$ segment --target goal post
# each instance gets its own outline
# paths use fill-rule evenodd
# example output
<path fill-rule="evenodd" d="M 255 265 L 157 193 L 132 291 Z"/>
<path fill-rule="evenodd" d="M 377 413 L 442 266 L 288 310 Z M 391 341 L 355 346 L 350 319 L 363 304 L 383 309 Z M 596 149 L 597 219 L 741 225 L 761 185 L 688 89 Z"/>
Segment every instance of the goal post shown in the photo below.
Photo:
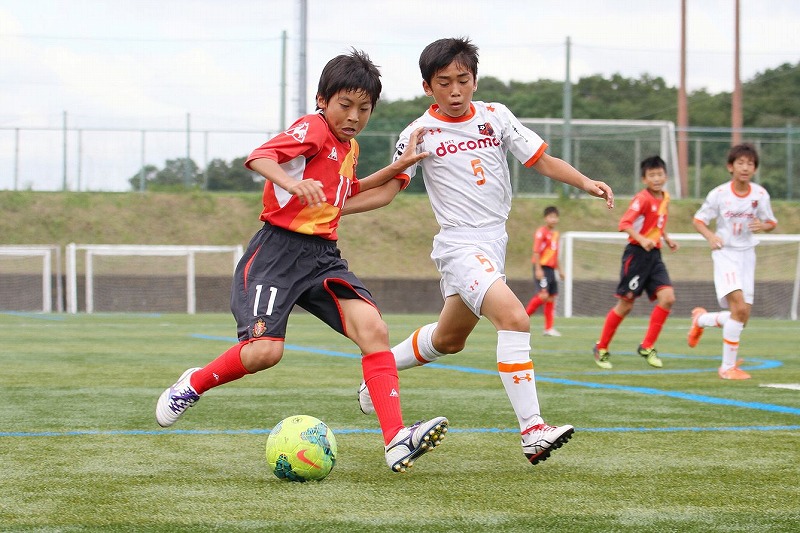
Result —
<path fill-rule="evenodd" d="M 0 309 L 11 311 L 40 311 L 48 314 L 54 310 L 63 312 L 63 286 L 61 266 L 61 248 L 57 245 L 2 245 L 0 249 Z M 41 294 L 41 300 L 37 299 L 36 293 Z M 55 299 L 53 292 L 55 285 Z"/>
<path fill-rule="evenodd" d="M 225 277 L 229 281 L 231 274 L 243 253 L 242 245 L 227 246 L 131 245 L 96 245 L 72 243 L 66 246 L 67 311 L 74 314 L 79 310 L 79 272 L 83 273 L 85 313 L 95 313 L 98 309 L 98 300 L 104 302 L 102 306 L 110 310 L 170 310 L 179 302 L 184 302 L 183 307 L 188 314 L 195 314 L 198 308 L 197 281 L 199 275 L 213 275 Z"/>
<path fill-rule="evenodd" d="M 687 191 L 682 191 L 677 158 L 677 145 L 675 127 L 672 121 L 609 119 L 571 119 L 568 124 L 561 118 L 520 118 L 521 123 L 539 134 L 549 144 L 551 153 L 558 154 L 565 153 L 564 147 L 569 142 L 570 163 L 578 169 L 590 166 L 587 170 L 588 174 L 609 184 L 617 195 L 634 194 L 641 188 L 640 165 L 641 160 L 652 155 L 659 155 L 665 161 L 670 179 L 667 184 L 669 192 L 676 198 L 682 198 Z M 524 174 L 534 172 L 523 168 L 511 157 L 512 177 L 515 194 L 521 194 L 549 193 L 554 185 L 551 180 L 539 176 L 532 179 L 518 179 Z"/>
<path fill-rule="evenodd" d="M 627 234 L 620 232 L 570 232 L 563 233 L 561 240 L 563 273 L 563 316 L 596 316 L 607 313 L 614 303 L 614 296 L 619 279 L 621 254 L 627 241 Z M 800 234 L 775 235 L 764 234 L 758 236 L 755 299 L 752 316 L 797 320 L 800 300 Z M 674 253 L 662 245 L 662 256 L 676 292 L 676 302 L 671 311 L 677 316 L 689 316 L 692 308 L 698 306 L 713 309 L 718 308 L 713 281 L 713 265 L 707 241 L 698 233 L 670 233 L 670 238 L 679 244 L 679 250 Z M 634 314 L 650 314 L 650 305 L 634 306 Z"/>

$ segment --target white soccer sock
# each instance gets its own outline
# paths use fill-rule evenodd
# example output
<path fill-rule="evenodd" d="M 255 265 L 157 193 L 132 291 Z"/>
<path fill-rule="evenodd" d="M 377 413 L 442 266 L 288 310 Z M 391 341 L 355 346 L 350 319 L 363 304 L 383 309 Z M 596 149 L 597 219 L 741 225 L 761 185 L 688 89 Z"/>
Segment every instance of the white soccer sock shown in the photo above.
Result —
<path fill-rule="evenodd" d="M 723 311 L 719 312 L 705 313 L 698 317 L 697 322 L 698 326 L 705 328 L 708 327 L 723 327 L 730 317 L 730 311 Z"/>
<path fill-rule="evenodd" d="M 722 371 L 728 370 L 736 365 L 740 338 L 741 333 L 744 327 L 743 323 L 729 318 L 725 323 L 723 327 L 723 346 L 722 363 L 721 367 Z"/>
<path fill-rule="evenodd" d="M 532 361 L 530 357 L 530 333 L 513 331 L 499 330 L 498 334 L 497 353 L 498 372 L 519 422 L 521 432 L 530 427 L 543 422 L 540 411 Z"/>
<path fill-rule="evenodd" d="M 432 323 L 423 326 L 416 330 L 407 338 L 392 349 L 395 359 L 396 365 L 398 370 L 402 370 L 429 363 L 444 355 L 433 348 L 432 339 L 432 335 L 439 323 Z"/>

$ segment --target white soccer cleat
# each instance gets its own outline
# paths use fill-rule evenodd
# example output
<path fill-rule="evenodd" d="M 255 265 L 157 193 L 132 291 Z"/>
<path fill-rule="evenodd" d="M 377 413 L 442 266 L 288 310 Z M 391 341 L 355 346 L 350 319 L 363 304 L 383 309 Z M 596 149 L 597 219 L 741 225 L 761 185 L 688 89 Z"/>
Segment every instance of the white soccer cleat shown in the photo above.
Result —
<path fill-rule="evenodd" d="M 190 384 L 190 376 L 201 368 L 190 368 L 181 375 L 177 382 L 163 392 L 159 397 L 156 408 L 156 417 L 158 424 L 162 427 L 168 427 L 175 423 L 185 411 L 199 401 L 200 397 Z"/>
<path fill-rule="evenodd" d="M 374 405 L 371 399 L 371 396 L 365 382 L 362 381 L 358 393 L 358 397 L 360 409 L 364 414 L 370 415 L 375 413 Z"/>
<path fill-rule="evenodd" d="M 561 337 L 562 335 L 559 331 L 554 328 L 548 328 L 550 329 L 545 329 L 543 333 L 544 336 Z"/>
<path fill-rule="evenodd" d="M 566 425 L 555 427 L 542 423 L 526 429 L 522 436 L 522 443 L 523 453 L 531 464 L 535 465 L 546 460 L 550 455 L 551 451 L 559 448 L 569 440 L 574 432 L 574 427 L 570 425 Z"/>
<path fill-rule="evenodd" d="M 413 465 L 415 459 L 439 445 L 442 441 L 448 429 L 448 420 L 444 417 L 439 417 L 426 421 L 418 422 L 411 426 L 402 428 L 385 448 L 386 463 L 394 472 L 404 472 Z"/>

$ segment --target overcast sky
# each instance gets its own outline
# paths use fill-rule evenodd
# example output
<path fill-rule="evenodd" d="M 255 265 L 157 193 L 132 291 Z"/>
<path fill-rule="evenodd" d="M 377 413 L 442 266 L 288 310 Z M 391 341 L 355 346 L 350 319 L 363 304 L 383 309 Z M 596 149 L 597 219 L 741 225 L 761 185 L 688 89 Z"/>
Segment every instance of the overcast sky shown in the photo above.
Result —
<path fill-rule="evenodd" d="M 276 129 L 280 115 L 281 33 L 287 31 L 287 119 L 297 118 L 299 0 L 3 0 L 0 4 L 0 126 L 60 123 L 63 110 L 78 120 L 97 122 L 113 119 L 143 125 L 174 120 L 181 124 L 186 113 L 203 124 Z M 364 49 L 382 69 L 385 99 L 405 99 L 421 95 L 418 55 L 425 45 L 440 37 L 467 35 L 481 48 L 480 74 L 510 80 L 564 79 L 567 36 L 573 42 L 571 68 L 573 80 L 592 74 L 638 77 L 644 73 L 660 76 L 676 87 L 679 79 L 680 0 L 511 0 L 407 1 L 349 0 L 338 2 L 308 0 L 307 101 L 311 106 L 320 70 L 327 60 L 353 46 Z M 731 91 L 733 86 L 734 0 L 687 0 L 688 84 L 690 90 Z M 800 0 L 741 0 L 741 73 L 744 80 L 784 62 L 800 62 Z"/>
<path fill-rule="evenodd" d="M 189 114 L 194 128 L 277 130 L 280 124 L 282 31 L 287 33 L 286 118 L 290 123 L 298 114 L 299 0 L 0 0 L 0 128 L 60 127 L 65 111 L 75 127 L 182 128 Z M 365 50 L 382 69 L 385 100 L 408 99 L 422 94 L 417 61 L 423 46 L 440 37 L 467 35 L 481 48 L 479 74 L 507 81 L 564 80 L 567 36 L 572 40 L 571 73 L 573 81 L 588 75 L 659 76 L 675 87 L 679 80 L 680 0 L 461 0 L 452 2 L 435 0 L 347 0 L 339 2 L 308 0 L 306 109 L 312 110 L 317 78 L 326 61 L 352 46 Z M 687 78 L 689 90 L 731 91 L 733 86 L 734 0 L 687 0 L 688 46 Z M 741 74 L 744 81 L 769 68 L 800 61 L 800 0 L 741 0 Z"/>

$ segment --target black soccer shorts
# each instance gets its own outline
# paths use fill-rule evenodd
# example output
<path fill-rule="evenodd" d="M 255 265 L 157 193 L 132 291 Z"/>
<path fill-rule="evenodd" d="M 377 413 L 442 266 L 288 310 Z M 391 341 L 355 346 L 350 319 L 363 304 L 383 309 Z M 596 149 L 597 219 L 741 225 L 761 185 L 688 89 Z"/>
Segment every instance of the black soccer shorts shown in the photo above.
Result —
<path fill-rule="evenodd" d="M 252 238 L 235 271 L 231 295 L 231 310 L 237 322 L 237 334 L 240 342 L 260 338 L 284 340 L 289 316 L 295 304 L 316 316 L 339 333 L 346 335 L 338 299 L 359 298 L 378 308 L 372 296 L 355 274 L 350 271 L 335 242 L 320 237 L 301 234 L 266 224 Z"/>
<path fill-rule="evenodd" d="M 648 252 L 640 246 L 629 243 L 622 254 L 620 280 L 616 292 L 617 296 L 629 300 L 633 300 L 641 295 L 646 291 L 650 300 L 655 300 L 657 291 L 663 288 L 672 286 L 668 272 L 662 258 L 660 249 L 654 249 Z"/>

